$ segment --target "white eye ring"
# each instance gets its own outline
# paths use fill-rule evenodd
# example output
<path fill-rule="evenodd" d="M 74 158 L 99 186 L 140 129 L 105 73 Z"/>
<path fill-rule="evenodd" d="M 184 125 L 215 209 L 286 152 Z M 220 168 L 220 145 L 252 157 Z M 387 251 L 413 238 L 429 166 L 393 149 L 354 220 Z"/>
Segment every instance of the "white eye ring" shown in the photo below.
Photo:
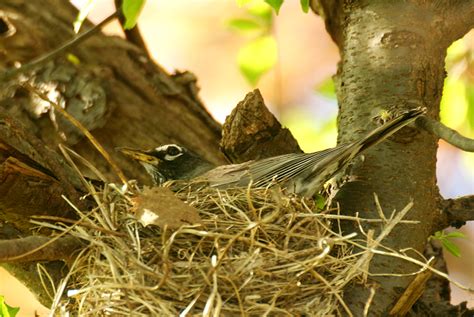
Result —
<path fill-rule="evenodd" d="M 168 161 L 172 161 L 179 157 L 179 156 L 183 155 L 184 152 L 182 148 L 174 144 L 167 144 L 169 145 L 164 145 L 156 148 L 155 150 L 158 152 L 162 152 L 167 153 L 168 149 L 168 148 L 172 147 L 178 150 L 178 154 L 175 155 L 167 154 L 164 155 L 164 160 Z"/>
<path fill-rule="evenodd" d="M 172 161 L 176 159 L 178 157 L 182 155 L 183 155 L 183 153 L 179 153 L 179 154 L 173 156 L 168 154 L 167 153 L 164 157 L 164 160 L 168 161 Z"/>

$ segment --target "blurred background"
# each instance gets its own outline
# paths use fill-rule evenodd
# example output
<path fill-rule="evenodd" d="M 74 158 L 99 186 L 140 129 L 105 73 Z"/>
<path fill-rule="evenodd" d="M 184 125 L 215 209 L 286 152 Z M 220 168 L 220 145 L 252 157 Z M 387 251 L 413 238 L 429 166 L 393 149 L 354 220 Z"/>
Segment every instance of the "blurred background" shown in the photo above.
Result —
<path fill-rule="evenodd" d="M 256 86 L 260 89 L 267 104 L 283 125 L 290 129 L 304 151 L 314 151 L 334 146 L 336 142 L 336 126 L 337 104 L 331 77 L 335 73 L 339 55 L 337 48 L 326 32 L 322 19 L 312 13 L 303 13 L 299 1 L 285 1 L 277 17 L 266 4 L 247 3 L 239 8 L 236 0 L 176 0 L 172 1 L 148 1 L 139 20 L 139 25 L 153 58 L 170 72 L 189 70 L 196 75 L 201 91 L 200 96 L 216 119 L 222 122 L 236 104 Z M 447 61 L 448 78 L 446 79 L 441 116 L 443 123 L 465 135 L 474 138 L 474 34 L 472 30 L 466 37 L 456 42 L 449 50 Z M 441 141 L 439 145 L 437 177 L 441 193 L 446 199 L 474 193 L 474 153 L 464 153 Z M 470 261 L 474 256 L 474 222 L 460 229 L 466 236 L 453 241 L 460 247 L 461 257 L 455 257 L 445 251 L 451 277 L 467 286 L 474 287 L 474 266 Z M 17 281 L 0 268 L 0 293 L 9 305 L 22 307 L 18 316 L 45 316 L 48 310 L 38 304 Z M 93 22 L 99 22 L 114 11 L 113 0 L 96 1 L 89 17 Z M 474 307 L 474 295 L 452 287 L 453 304 L 468 300 L 470 307 Z M 104 30 L 107 34 L 122 36 L 121 28 L 115 23 L 107 26 Z M 71 1 L 78 6 L 83 6 L 88 0 Z"/>

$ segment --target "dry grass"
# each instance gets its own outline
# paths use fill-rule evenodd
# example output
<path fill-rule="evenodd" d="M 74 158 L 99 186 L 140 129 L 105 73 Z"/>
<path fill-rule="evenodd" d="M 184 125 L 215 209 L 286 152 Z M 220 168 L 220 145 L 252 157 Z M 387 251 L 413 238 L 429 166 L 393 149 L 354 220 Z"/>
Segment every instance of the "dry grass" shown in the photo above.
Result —
<path fill-rule="evenodd" d="M 96 201 L 97 207 L 85 213 L 77 210 L 82 220 L 76 225 L 42 224 L 89 241 L 89 246 L 72 262 L 70 272 L 57 291 L 53 307 L 56 314 L 67 311 L 80 316 L 127 315 L 139 316 L 162 315 L 176 316 L 181 315 L 225 316 L 242 315 L 293 315 L 323 316 L 352 315 L 342 299 L 342 289 L 348 283 L 365 280 L 373 250 L 403 216 L 371 220 L 337 215 L 337 210 L 318 210 L 314 201 L 286 195 L 277 189 L 257 190 L 240 189 L 221 191 L 207 188 L 183 190 L 176 195 L 197 209 L 202 223 L 185 225 L 176 230 L 166 230 L 154 225 L 143 227 L 132 212 L 134 199 L 141 191 L 132 183 L 128 189 L 120 189 L 113 185 L 108 185 L 99 191 L 90 185 L 90 194 Z M 345 236 L 333 230 L 341 219 L 348 221 L 378 221 L 387 229 L 374 239 L 363 231 Z M 354 244 L 363 250 L 355 254 L 350 254 Z"/>

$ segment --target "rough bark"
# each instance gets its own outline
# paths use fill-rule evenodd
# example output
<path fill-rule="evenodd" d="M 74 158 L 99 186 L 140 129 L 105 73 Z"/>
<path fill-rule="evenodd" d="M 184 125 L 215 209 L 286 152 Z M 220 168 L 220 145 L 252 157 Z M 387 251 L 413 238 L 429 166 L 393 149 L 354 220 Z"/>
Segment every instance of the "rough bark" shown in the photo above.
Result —
<path fill-rule="evenodd" d="M 467 196 L 459 197 L 455 199 L 447 199 L 441 202 L 441 210 L 443 214 L 444 218 L 442 223 L 442 228 L 448 227 L 449 225 L 454 227 L 459 228 L 464 225 L 468 221 L 474 221 L 474 195 Z"/>
<path fill-rule="evenodd" d="M 313 1 L 312 6 L 325 20 L 327 29 L 340 49 L 341 59 L 335 79 L 340 110 L 338 120 L 339 142 L 352 141 L 373 127 L 369 120 L 382 109 L 407 109 L 422 105 L 427 106 L 429 118 L 438 119 L 440 100 L 445 76 L 444 63 L 447 47 L 455 40 L 467 32 L 474 24 L 474 1 L 468 1 L 366 1 L 322 1 Z M 437 138 L 427 133 L 408 127 L 398 133 L 388 141 L 367 152 L 363 163 L 355 167 L 353 172 L 357 181 L 346 184 L 337 197 L 344 213 L 349 214 L 360 212 L 366 217 L 377 217 L 373 199 L 373 192 L 377 192 L 384 210 L 400 210 L 413 197 L 415 204 L 409 215 L 410 219 L 421 220 L 421 224 L 414 230 L 407 226 L 398 226 L 388 238 L 384 240 L 384 244 L 396 250 L 410 247 L 422 252 L 429 235 L 438 227 L 439 196 L 435 178 Z M 413 277 L 373 277 L 368 283 L 378 285 L 375 297 L 370 308 L 370 316 L 380 316 L 387 313 Z M 414 271 L 414 267 L 404 262 L 382 257 L 374 257 L 369 270 L 373 273 L 406 273 Z M 345 299 L 357 317 L 361 314 L 369 295 L 368 289 L 360 285 L 355 285 L 345 291 Z M 364 229 L 380 229 L 373 225 L 367 224 Z M 343 229 L 350 232 L 357 229 L 347 226 Z"/>
<path fill-rule="evenodd" d="M 134 46 L 121 39 L 98 34 L 71 51 L 81 62 L 76 66 L 63 57 L 47 64 L 26 76 L 35 87 L 44 87 L 53 99 L 62 105 L 96 136 L 106 149 L 115 155 L 114 159 L 126 170 L 131 171 L 129 175 L 144 181 L 140 167 L 114 151 L 116 146 L 127 146 L 140 148 L 153 147 L 165 143 L 178 143 L 189 147 L 212 162 L 217 163 L 225 161 L 217 149 L 220 136 L 220 125 L 211 118 L 195 93 L 198 89 L 193 75 L 189 73 L 168 74 Z M 71 5 L 57 0 L 41 0 L 37 1 L 2 1 L 0 11 L 4 14 L 2 18 L 9 27 L 8 36 L 1 37 L 0 46 L 5 58 L 0 61 L 2 68 L 10 67 L 15 63 L 24 63 L 51 50 L 73 36 L 71 25 L 77 13 Z M 1 84 L 1 105 L 4 111 L 18 118 L 33 132 L 53 148 L 60 142 L 73 145 L 77 152 L 93 162 L 107 175 L 116 180 L 107 165 L 83 138 L 79 131 L 50 109 L 49 105 L 14 85 L 16 80 Z M 86 22 L 86 27 L 92 26 Z"/>
<path fill-rule="evenodd" d="M 217 149 L 221 127 L 209 116 L 198 97 L 195 77 L 188 72 L 169 75 L 134 46 L 120 39 L 98 34 L 71 51 L 81 63 L 77 64 L 64 57 L 56 59 L 23 76 L 32 85 L 49 93 L 51 97 L 86 126 L 126 172 L 143 183 L 150 183 L 140 166 L 113 152 L 116 146 L 144 148 L 164 143 L 177 143 L 185 145 L 215 164 L 226 161 Z M 324 1 L 319 2 L 319 9 L 333 38 L 340 47 L 342 57 L 336 80 L 340 105 L 339 126 L 339 142 L 348 142 L 374 127 L 366 124 L 380 109 L 409 108 L 421 105 L 427 106 L 431 117 L 437 119 L 444 76 L 444 60 L 446 47 L 473 26 L 474 8 L 473 1 L 407 1 L 403 2 L 371 1 Z M 384 210 L 401 209 L 412 197 L 416 201 L 409 218 L 423 221 L 417 231 L 401 225 L 383 242 L 395 249 L 411 247 L 422 251 L 428 235 L 439 226 L 437 212 L 440 208 L 435 176 L 436 137 L 407 127 L 384 144 L 367 153 L 364 163 L 353 169 L 358 181 L 347 184 L 338 198 L 345 213 L 362 212 L 365 217 L 378 217 L 373 206 L 373 192 L 377 192 Z M 57 46 L 73 36 L 70 26 L 77 12 L 66 2 L 57 0 L 22 1 L 10 0 L 0 3 L 0 67 L 4 68 L 27 62 Z M 65 143 L 89 160 L 111 180 L 117 180 L 107 164 L 74 127 L 52 110 L 51 106 L 17 85 L 19 79 L 0 83 L 0 110 L 20 120 L 33 137 L 25 136 L 29 140 L 40 139 L 54 149 L 58 143 Z M 80 194 L 80 182 L 68 172 L 61 174 L 61 161 L 35 140 L 26 152 L 18 150 L 17 144 L 0 143 L 6 154 L 1 156 L 4 179 L 11 181 L 12 174 L 25 184 L 29 184 L 29 177 L 39 178 L 39 182 L 47 181 L 56 198 L 64 190 L 66 195 L 73 196 Z M 370 282 L 379 285 L 369 313 L 378 316 L 388 312 L 412 278 L 398 278 L 372 278 Z M 34 265 L 8 265 L 8 269 L 36 291 L 45 303 L 49 301 L 41 287 Z M 415 270 L 401 262 L 374 257 L 371 272 L 405 272 Z M 361 285 L 347 290 L 345 299 L 358 316 L 366 303 L 367 293 Z M 11 227 L 9 223 L 0 221 L 0 238 L 16 238 L 28 234 L 29 226 Z M 56 281 L 64 268 L 58 261 L 47 265 Z M 366 230 L 378 228 L 368 223 Z M 5 202 L 0 211 L 9 209 Z M 345 230 L 354 231 L 346 225 Z"/>
<path fill-rule="evenodd" d="M 247 94 L 243 101 L 241 101 L 227 118 L 223 128 L 221 144 L 221 150 L 229 159 L 233 163 L 238 163 L 289 153 L 302 152 L 297 142 L 288 129 L 282 127 L 278 121 L 265 105 L 259 90 L 255 90 Z"/>
<path fill-rule="evenodd" d="M 3 239 L 9 239 L 30 236 L 29 216 L 44 214 L 63 217 L 74 217 L 68 204 L 61 198 L 63 194 L 73 201 L 81 195 L 81 181 L 55 151 L 59 142 L 71 147 L 95 166 L 111 181 L 119 180 L 106 162 L 75 127 L 53 110 L 49 104 L 18 85 L 26 81 L 36 89 L 46 93 L 90 130 L 128 176 L 146 184 L 150 182 L 140 166 L 114 151 L 115 147 L 122 146 L 141 148 L 153 147 L 165 143 L 179 143 L 202 155 L 211 162 L 222 163 L 225 159 L 218 149 L 220 134 L 220 125 L 208 114 L 197 95 L 196 77 L 188 72 L 170 75 L 152 61 L 139 49 L 122 39 L 96 34 L 63 55 L 15 78 L 0 82 L 0 110 L 2 114 L 0 129 L 0 234 Z M 23 1 L 10 0 L 0 2 L 0 69 L 8 69 L 25 63 L 52 50 L 73 37 L 72 27 L 77 11 L 67 1 L 53 0 Z M 29 264 L 4 264 L 6 268 L 21 280 L 47 305 L 50 300 L 41 284 L 35 263 Z M 57 282 L 66 271 L 60 262 L 50 262 L 44 265 Z M 24 128 L 20 128 L 11 117 L 22 122 Z M 66 58 L 67 53 L 73 54 L 77 59 Z M 90 28 L 92 24 L 86 23 L 84 28 Z"/>

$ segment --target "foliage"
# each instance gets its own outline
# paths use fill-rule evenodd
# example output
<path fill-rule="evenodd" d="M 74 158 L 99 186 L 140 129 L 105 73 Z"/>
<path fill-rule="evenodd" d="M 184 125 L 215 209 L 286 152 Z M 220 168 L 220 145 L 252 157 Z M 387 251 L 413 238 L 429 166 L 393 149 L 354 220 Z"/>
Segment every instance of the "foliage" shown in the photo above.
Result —
<path fill-rule="evenodd" d="M 461 255 L 459 247 L 452 241 L 452 239 L 459 238 L 466 238 L 466 237 L 462 232 L 456 231 L 451 232 L 447 233 L 443 231 L 438 231 L 431 237 L 441 242 L 442 245 L 448 252 L 457 257 L 460 257 Z"/>
<path fill-rule="evenodd" d="M 272 69 L 276 62 L 278 57 L 276 41 L 273 36 L 262 36 L 250 42 L 239 50 L 238 57 L 238 64 L 242 73 L 252 86 L 255 86 L 262 75 Z"/>
<path fill-rule="evenodd" d="M 281 7 L 284 1 L 285 0 L 266 0 L 264 1 L 268 4 L 275 10 L 276 14 L 278 14 Z M 300 4 L 303 12 L 306 13 L 309 11 L 309 0 L 300 0 Z M 237 6 L 241 7 L 250 2 L 252 1 L 250 0 L 236 0 Z"/>
<path fill-rule="evenodd" d="M 75 55 L 71 53 L 69 53 L 66 55 L 66 59 L 71 63 L 76 66 L 80 64 L 81 63 L 79 58 Z"/>
<path fill-rule="evenodd" d="M 443 95 L 440 106 L 440 114 L 441 122 L 464 135 L 468 136 L 474 134 L 474 78 L 472 75 L 474 72 L 474 51 L 469 43 L 473 39 L 473 35 L 469 35 L 451 44 L 447 52 L 446 63 L 448 73 L 448 77 L 446 78 L 443 90 Z M 472 171 L 474 171 L 474 166 L 473 153 L 461 152 L 462 162 Z"/>
<path fill-rule="evenodd" d="M 240 18 L 236 18 L 228 21 L 228 26 L 235 31 L 245 33 L 251 31 L 257 31 L 261 29 L 261 25 L 256 21 L 250 19 Z"/>
<path fill-rule="evenodd" d="M 293 109 L 284 113 L 281 119 L 284 124 L 292 133 L 297 140 L 300 146 L 304 151 L 309 152 L 321 150 L 333 147 L 336 143 L 336 116 L 329 115 L 323 120 L 320 118 L 315 119 L 315 114 L 300 107 L 292 107 Z"/>
<path fill-rule="evenodd" d="M 123 0 L 122 7 L 122 11 L 125 18 L 124 29 L 131 29 L 136 25 L 138 18 L 145 3 L 145 0 Z M 93 9 L 96 0 L 86 0 L 84 4 L 80 6 L 78 15 L 76 19 L 73 23 L 75 33 L 78 33 L 83 23 Z"/>
<path fill-rule="evenodd" d="M 17 314 L 19 310 L 19 308 L 17 307 L 12 307 L 5 303 L 5 301 L 4 296 L 0 295 L 0 317 L 15 317 Z"/>
<path fill-rule="evenodd" d="M 468 46 L 468 39 L 460 39 L 452 44 L 448 50 L 446 61 L 448 72 L 448 76 L 445 82 L 443 93 L 443 97 L 441 101 L 441 121 L 452 128 L 463 132 L 469 132 L 466 130 L 474 130 L 474 82 L 471 73 L 474 68 L 474 53 Z"/>
<path fill-rule="evenodd" d="M 318 85 L 316 88 L 316 92 L 320 94 L 325 97 L 330 98 L 334 98 L 335 100 L 336 96 L 335 87 L 333 79 L 330 77 L 329 77 Z"/>
<path fill-rule="evenodd" d="M 301 7 L 304 13 L 308 13 L 309 11 L 309 0 L 300 0 Z"/>
<path fill-rule="evenodd" d="M 228 21 L 228 26 L 233 30 L 241 34 L 257 34 L 253 38 L 240 49 L 238 53 L 238 65 L 241 72 L 251 86 L 256 86 L 260 78 L 266 73 L 274 67 L 278 60 L 278 49 L 276 40 L 272 34 L 273 19 L 272 8 L 278 16 L 281 7 L 284 1 L 282 0 L 236 0 L 238 7 L 245 7 L 247 17 L 243 18 L 241 17 L 232 19 Z M 309 8 L 309 0 L 300 0 L 301 7 L 304 12 L 308 12 Z"/>
<path fill-rule="evenodd" d="M 275 11 L 277 15 L 279 14 L 279 10 L 280 10 L 282 3 L 283 5 L 283 0 L 265 0 L 265 2 L 271 6 Z"/>
<path fill-rule="evenodd" d="M 141 11 L 142 10 L 145 3 L 145 0 L 123 0 L 122 9 L 125 18 L 124 29 L 129 29 L 133 28 L 136 24 Z"/>
<path fill-rule="evenodd" d="M 237 60 L 238 66 L 242 74 L 251 86 L 256 86 L 260 78 L 266 73 L 274 67 L 278 59 L 278 51 L 276 41 L 271 32 L 273 21 L 273 16 L 271 7 L 265 2 L 261 0 L 254 0 L 252 1 L 238 1 L 239 6 L 245 6 L 245 17 L 234 18 L 228 21 L 228 25 L 230 29 L 244 36 L 250 36 L 251 40 L 247 42 L 244 46 L 240 48 L 237 54 Z"/>
<path fill-rule="evenodd" d="M 86 0 L 84 4 L 80 7 L 78 15 L 73 23 L 73 28 L 75 33 L 78 33 L 83 23 L 92 10 L 96 0 Z"/>

